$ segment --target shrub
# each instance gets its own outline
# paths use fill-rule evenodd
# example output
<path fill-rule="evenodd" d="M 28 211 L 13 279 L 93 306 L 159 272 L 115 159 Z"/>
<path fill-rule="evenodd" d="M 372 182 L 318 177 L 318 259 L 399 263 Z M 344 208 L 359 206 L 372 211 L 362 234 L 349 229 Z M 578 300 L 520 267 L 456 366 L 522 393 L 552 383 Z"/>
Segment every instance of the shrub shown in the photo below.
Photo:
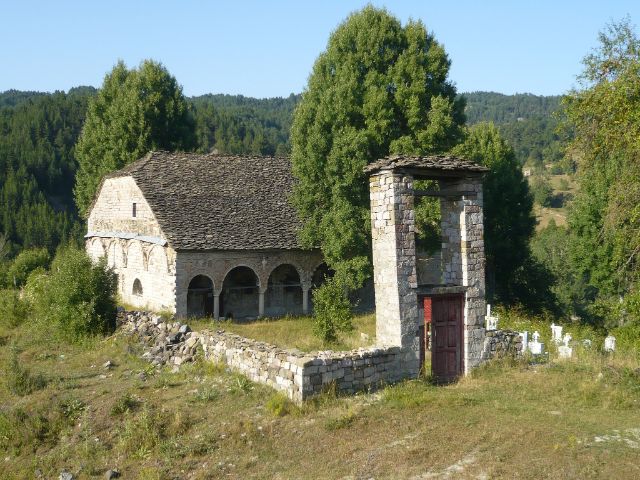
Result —
<path fill-rule="evenodd" d="M 16 257 L 9 267 L 7 273 L 7 282 L 17 288 L 23 286 L 26 282 L 28 277 L 31 272 L 40 267 L 45 269 L 49 266 L 50 258 L 48 251 L 42 248 L 24 250 Z"/>
<path fill-rule="evenodd" d="M 313 291 L 314 312 L 314 333 L 325 342 L 333 342 L 337 340 L 338 332 L 347 332 L 353 330 L 351 305 L 348 294 L 348 290 L 345 285 L 340 276 L 336 275 L 318 288 Z"/>
<path fill-rule="evenodd" d="M 56 255 L 47 274 L 34 275 L 30 276 L 27 285 L 27 294 L 35 315 L 41 325 L 53 325 L 63 337 L 71 341 L 78 341 L 88 336 L 108 334 L 115 329 L 116 309 L 116 290 L 117 282 L 115 274 L 102 262 L 94 264 L 84 251 L 75 247 L 68 246 L 60 249 Z"/>
<path fill-rule="evenodd" d="M 277 417 L 282 417 L 299 411 L 298 407 L 285 395 L 279 392 L 273 394 L 269 399 L 265 405 L 266 409 L 273 415 Z"/>
<path fill-rule="evenodd" d="M 532 193 L 534 197 L 534 201 L 541 206 L 546 207 L 550 207 L 553 197 L 553 190 L 551 186 L 547 180 L 542 177 L 535 177 L 532 182 L 530 188 Z"/>
<path fill-rule="evenodd" d="M 5 326 L 12 328 L 16 327 L 25 321 L 29 311 L 29 309 L 27 302 L 21 299 L 18 291 L 11 289 L 6 290 L 0 290 L 0 323 Z"/>
<path fill-rule="evenodd" d="M 17 350 L 12 347 L 7 369 L 5 373 L 8 389 L 14 394 L 20 396 L 25 396 L 46 386 L 46 380 L 41 374 L 34 375 L 20 363 Z"/>
<path fill-rule="evenodd" d="M 610 333 L 616 337 L 616 348 L 620 351 L 633 354 L 640 357 L 640 324 L 636 323 L 629 323 L 625 325 L 611 330 Z"/>

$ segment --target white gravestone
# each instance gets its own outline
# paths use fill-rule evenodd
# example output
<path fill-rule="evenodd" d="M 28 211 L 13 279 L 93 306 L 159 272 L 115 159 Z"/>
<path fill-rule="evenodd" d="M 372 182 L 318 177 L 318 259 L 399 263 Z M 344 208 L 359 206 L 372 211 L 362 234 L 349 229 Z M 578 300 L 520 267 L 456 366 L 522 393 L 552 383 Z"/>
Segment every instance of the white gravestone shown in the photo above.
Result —
<path fill-rule="evenodd" d="M 569 347 L 569 343 L 573 337 L 568 333 L 564 335 L 563 339 L 564 345 L 558 347 L 558 351 L 560 359 L 561 358 L 571 358 L 572 354 L 572 347 Z"/>
<path fill-rule="evenodd" d="M 526 353 L 526 352 L 528 348 L 528 331 L 519 332 L 522 339 L 522 353 Z"/>
<path fill-rule="evenodd" d="M 489 331 L 493 331 L 497 330 L 498 318 L 498 317 L 491 316 L 491 305 L 487 303 L 487 313 L 485 318 L 486 320 L 486 330 Z"/>
<path fill-rule="evenodd" d="M 607 352 L 611 352 L 615 351 L 616 347 L 616 339 L 614 336 L 610 335 L 605 338 L 604 345 L 604 350 Z"/>
<path fill-rule="evenodd" d="M 562 333 L 563 327 L 559 325 L 555 325 L 553 322 L 551 325 L 552 339 L 552 341 L 558 344 L 562 343 L 562 338 L 563 340 Z"/>
<path fill-rule="evenodd" d="M 528 348 L 530 352 L 534 355 L 541 355 L 544 351 L 544 344 L 539 341 L 540 337 L 539 331 L 535 331 L 532 336 L 533 340 L 528 343 Z"/>

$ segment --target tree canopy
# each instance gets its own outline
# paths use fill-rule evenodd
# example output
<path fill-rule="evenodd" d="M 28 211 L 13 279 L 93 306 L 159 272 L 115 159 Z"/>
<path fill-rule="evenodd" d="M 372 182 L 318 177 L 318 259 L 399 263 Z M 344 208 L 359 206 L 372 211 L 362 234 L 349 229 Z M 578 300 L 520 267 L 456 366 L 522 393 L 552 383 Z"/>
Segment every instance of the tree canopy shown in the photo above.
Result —
<path fill-rule="evenodd" d="M 599 37 L 600 45 L 584 59 L 585 70 L 581 76 L 581 89 L 571 92 L 565 100 L 568 121 L 576 134 L 569 147 L 569 154 L 577 163 L 577 178 L 581 186 L 569 214 L 571 237 L 570 259 L 576 275 L 588 288 L 596 291 L 601 307 L 606 304 L 615 311 L 621 298 L 626 298 L 631 302 L 629 308 L 633 309 L 638 295 L 640 240 L 640 101 L 640 41 L 635 34 L 629 19 L 608 25 Z"/>
<path fill-rule="evenodd" d="M 76 148 L 76 156 L 79 165 L 74 192 L 77 205 L 81 214 L 86 215 L 102 177 L 109 172 L 119 169 L 143 156 L 151 150 L 189 150 L 195 147 L 194 124 L 188 104 L 175 78 L 160 64 L 151 60 L 144 60 L 137 69 L 129 69 L 120 61 L 105 78 L 102 87 L 89 104 L 86 120 Z"/>
<path fill-rule="evenodd" d="M 483 184 L 484 200 L 484 231 L 488 297 L 507 303 L 520 303 L 535 307 L 545 307 L 534 297 L 549 287 L 537 274 L 543 268 L 532 259 L 529 242 L 534 233 L 536 222 L 533 212 L 533 200 L 519 163 L 511 146 L 501 137 L 497 127 L 490 123 L 480 123 L 470 128 L 465 141 L 454 149 L 454 153 L 484 165 L 491 170 L 485 176 Z"/>
<path fill-rule="evenodd" d="M 291 137 L 293 171 L 298 180 L 293 200 L 304 223 L 300 238 L 306 246 L 320 246 L 329 264 L 336 270 L 351 270 L 358 283 L 369 273 L 370 234 L 368 183 L 362 169 L 368 163 L 392 153 L 425 154 L 447 151 L 461 139 L 464 120 L 464 101 L 456 96 L 455 86 L 447 79 L 450 62 L 443 48 L 419 21 L 410 21 L 404 26 L 385 10 L 369 6 L 350 15 L 330 36 L 326 50 L 316 60 L 306 88 L 294 115 Z"/>

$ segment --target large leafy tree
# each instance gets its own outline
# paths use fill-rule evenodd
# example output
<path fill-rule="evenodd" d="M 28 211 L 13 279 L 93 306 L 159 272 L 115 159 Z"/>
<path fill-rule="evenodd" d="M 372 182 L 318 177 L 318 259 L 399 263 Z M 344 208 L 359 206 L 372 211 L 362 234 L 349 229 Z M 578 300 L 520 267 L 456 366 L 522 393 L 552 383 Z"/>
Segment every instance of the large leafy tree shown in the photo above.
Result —
<path fill-rule="evenodd" d="M 368 183 L 362 168 L 369 162 L 392 153 L 425 154 L 447 151 L 460 140 L 464 121 L 463 99 L 456 99 L 456 88 L 447 79 L 450 62 L 443 48 L 419 21 L 410 21 L 404 26 L 385 10 L 369 6 L 350 15 L 330 36 L 326 50 L 317 59 L 300 103 L 295 111 L 291 137 L 293 171 L 298 180 L 293 199 L 304 223 L 300 238 L 308 246 L 320 246 L 329 264 L 338 272 L 345 271 L 355 286 L 369 273 L 370 231 Z"/>
<path fill-rule="evenodd" d="M 90 103 L 85 124 L 76 148 L 76 155 L 79 165 L 74 193 L 80 214 L 86 215 L 102 177 L 109 172 L 116 170 L 141 157 L 151 150 L 187 150 L 193 148 L 195 142 L 193 120 L 181 88 L 174 77 L 160 64 L 150 60 L 144 60 L 137 69 L 129 69 L 120 61 L 105 78 L 102 86 L 97 95 Z"/>
<path fill-rule="evenodd" d="M 484 165 L 490 169 L 483 181 L 484 194 L 485 232 L 484 230 L 488 295 L 490 299 L 494 299 L 507 303 L 521 303 L 531 307 L 545 308 L 554 302 L 540 302 L 541 297 L 548 296 L 549 281 L 545 281 L 544 268 L 532 258 L 529 243 L 535 229 L 536 222 L 533 212 L 533 199 L 520 165 L 512 148 L 501 136 L 497 128 L 491 123 L 481 123 L 470 128 L 464 142 L 454 148 L 454 153 Z"/>
<path fill-rule="evenodd" d="M 636 310 L 638 294 L 640 239 L 640 43 L 628 19 L 610 25 L 599 35 L 600 45 L 584 59 L 585 70 L 581 76 L 581 88 L 570 93 L 565 100 L 568 121 L 575 132 L 575 138 L 570 145 L 569 153 L 577 163 L 577 176 L 580 188 L 568 217 L 572 235 L 570 258 L 577 277 L 590 289 L 596 292 L 596 307 L 609 306 L 599 311 L 603 319 L 612 314 L 611 307 L 617 308 L 620 298 L 629 298 L 629 308 Z"/>

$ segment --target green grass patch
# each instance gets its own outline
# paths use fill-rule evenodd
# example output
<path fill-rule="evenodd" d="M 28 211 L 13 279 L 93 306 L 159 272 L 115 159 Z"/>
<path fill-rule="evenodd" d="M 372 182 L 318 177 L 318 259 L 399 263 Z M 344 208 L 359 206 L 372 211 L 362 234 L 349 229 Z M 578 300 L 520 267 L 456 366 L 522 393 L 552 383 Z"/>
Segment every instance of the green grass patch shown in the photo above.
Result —
<path fill-rule="evenodd" d="M 251 322 L 241 323 L 227 321 L 221 322 L 215 322 L 208 320 L 189 321 L 190 326 L 194 329 L 224 330 L 248 338 L 272 344 L 281 348 L 296 349 L 307 352 L 329 349 L 336 350 L 348 350 L 371 346 L 375 341 L 375 314 L 353 316 L 354 331 L 346 333 L 341 333 L 338 341 L 329 343 L 323 342 L 313 334 L 314 321 L 313 317 L 286 317 L 271 319 L 269 318 Z"/>

